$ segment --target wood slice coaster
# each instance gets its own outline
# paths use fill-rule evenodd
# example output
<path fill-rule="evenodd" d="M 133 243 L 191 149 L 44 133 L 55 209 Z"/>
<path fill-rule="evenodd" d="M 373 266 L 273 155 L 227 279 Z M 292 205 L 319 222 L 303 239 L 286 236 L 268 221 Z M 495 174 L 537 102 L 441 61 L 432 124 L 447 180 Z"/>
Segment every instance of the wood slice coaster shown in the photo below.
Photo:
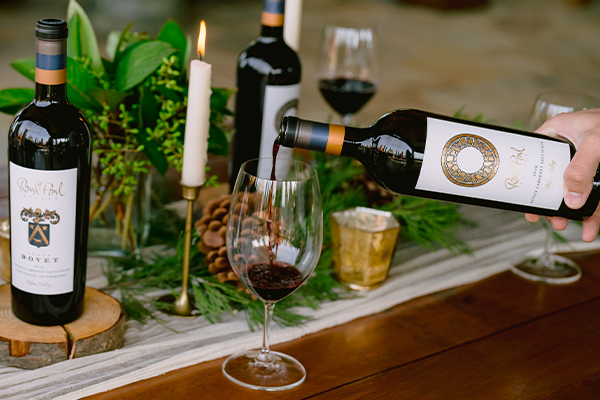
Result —
<path fill-rule="evenodd" d="M 66 360 L 116 349 L 122 347 L 124 342 L 125 316 L 120 303 L 112 297 L 90 287 L 86 287 L 84 311 L 83 315 L 74 322 L 60 326 L 38 326 L 25 323 L 14 316 L 11 309 L 10 284 L 0 286 L 0 363 L 7 366 L 12 366 L 24 369 L 34 369 L 49 365 Z"/>

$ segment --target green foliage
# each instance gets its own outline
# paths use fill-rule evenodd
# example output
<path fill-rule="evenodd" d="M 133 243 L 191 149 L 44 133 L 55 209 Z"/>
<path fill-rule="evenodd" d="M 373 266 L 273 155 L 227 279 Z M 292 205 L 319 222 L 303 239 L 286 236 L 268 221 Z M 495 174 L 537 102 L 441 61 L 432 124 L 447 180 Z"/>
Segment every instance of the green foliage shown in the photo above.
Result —
<path fill-rule="evenodd" d="M 334 212 L 360 206 L 378 208 L 392 213 L 402 225 L 401 233 L 403 240 L 413 241 L 422 246 L 433 249 L 440 246 L 447 248 L 456 253 L 470 253 L 467 245 L 455 236 L 455 230 L 461 225 L 469 225 L 468 221 L 464 220 L 454 204 L 405 196 L 396 196 L 389 202 L 381 206 L 369 204 L 365 196 L 363 187 L 353 179 L 357 176 L 367 176 L 364 167 L 351 159 L 343 157 L 335 157 L 320 153 L 313 153 L 319 178 L 323 204 L 324 222 L 323 241 L 325 249 L 330 242 L 330 215 Z"/>
<path fill-rule="evenodd" d="M 183 254 L 183 234 L 177 244 L 175 252 L 164 251 L 158 252 L 148 259 L 139 259 L 111 260 L 103 272 L 110 283 L 105 291 L 119 290 L 123 306 L 129 318 L 145 324 L 150 318 L 164 324 L 157 311 L 169 306 L 146 295 L 157 289 L 170 289 L 176 296 L 181 285 L 181 269 Z M 212 323 L 220 322 L 223 314 L 234 314 L 244 310 L 249 327 L 253 330 L 263 324 L 263 303 L 228 283 L 221 283 L 211 274 L 203 263 L 204 255 L 200 253 L 195 245 L 191 247 L 190 266 L 190 286 L 197 312 Z M 308 318 L 290 311 L 291 307 L 306 306 L 316 309 L 322 301 L 328 300 L 332 301 L 353 296 L 334 280 L 331 270 L 324 269 L 315 271 L 303 286 L 290 297 L 278 303 L 274 313 L 274 322 L 282 326 L 296 326 L 308 320 Z M 194 232 L 193 243 L 200 239 Z"/>
<path fill-rule="evenodd" d="M 169 167 L 180 170 L 182 163 L 182 148 L 185 129 L 187 101 L 187 67 L 192 51 L 190 41 L 175 21 L 167 20 L 155 40 L 146 33 L 131 32 L 132 22 L 120 33 L 112 32 L 109 36 L 107 50 L 110 59 L 101 58 L 94 30 L 88 17 L 82 7 L 74 0 L 70 0 L 67 11 L 69 34 L 67 41 L 67 87 L 69 100 L 85 113 L 92 126 L 95 152 L 101 161 L 96 167 L 97 177 L 94 185 L 119 194 L 129 194 L 128 186 L 137 184 L 136 174 L 153 167 L 163 175 Z M 233 114 L 226 106 L 234 90 L 214 88 L 212 95 L 208 152 L 220 155 L 227 155 L 228 142 L 231 135 L 225 127 L 225 119 Z M 12 88 L 0 91 L 0 112 L 14 114 L 34 96 L 31 89 Z M 35 74 L 35 58 L 15 60 L 11 65 L 14 69 L 33 81 Z M 127 176 L 133 179 L 126 182 Z"/>
<path fill-rule="evenodd" d="M 458 110 L 454 113 L 453 117 L 468 120 L 470 120 L 474 122 L 487 123 L 492 123 L 482 114 L 477 114 L 473 117 L 469 117 L 465 112 L 464 114 L 465 105 Z"/>
<path fill-rule="evenodd" d="M 108 39 L 108 59 L 101 58 L 94 29 L 83 8 L 74 0 L 70 0 L 67 11 L 69 34 L 67 41 L 67 94 L 70 102 L 83 111 L 91 125 L 93 137 L 93 150 L 96 156 L 92 177 L 94 195 L 90 209 L 90 219 L 102 219 L 103 212 L 111 207 L 116 210 L 118 226 L 131 227 L 130 218 L 134 192 L 139 178 L 153 168 L 163 176 L 169 167 L 181 171 L 187 107 L 187 68 L 191 52 L 191 43 L 175 21 L 167 20 L 157 38 L 152 40 L 146 32 L 131 32 L 132 22 L 121 32 L 112 32 Z M 230 135 L 225 126 L 226 118 L 233 114 L 226 106 L 234 90 L 212 88 L 208 153 L 227 156 Z M 33 98 L 33 89 L 13 89 L 0 90 L 0 112 L 14 114 Z M 14 61 L 11 66 L 31 80 L 35 80 L 35 58 Z M 215 178 L 210 176 L 204 186 L 214 184 Z M 123 235 L 131 234 L 122 230 Z"/>
<path fill-rule="evenodd" d="M 310 278 L 295 293 L 279 302 L 274 310 L 274 322 L 282 326 L 295 326 L 306 322 L 310 318 L 292 312 L 293 307 L 309 307 L 316 310 L 323 301 L 332 301 L 358 296 L 346 289 L 335 280 L 332 263 L 333 255 L 330 243 L 330 216 L 332 212 L 359 206 L 369 206 L 362 187 L 354 179 L 366 173 L 361 165 L 347 158 L 315 153 L 313 159 L 319 178 L 324 216 L 323 249 L 316 268 Z M 151 318 L 161 321 L 153 310 L 168 306 L 144 297 L 145 293 L 158 289 L 171 289 L 176 295 L 181 283 L 181 263 L 182 245 L 181 240 L 177 245 L 175 254 L 166 256 L 157 254 L 150 260 L 113 261 L 106 272 L 113 289 L 119 289 L 124 299 L 124 307 L 129 316 L 143 323 Z M 412 240 L 421 245 L 431 248 L 443 246 L 455 252 L 469 252 L 469 248 L 454 235 L 456 228 L 464 221 L 454 205 L 445 203 L 402 196 L 398 196 L 382 208 L 390 211 L 402 222 L 404 240 Z M 203 264 L 203 256 L 193 244 L 190 265 L 190 283 L 198 313 L 212 323 L 219 322 L 223 314 L 233 314 L 243 310 L 250 329 L 254 330 L 263 324 L 263 304 L 228 283 L 220 283 Z M 165 226 L 173 221 L 173 215 L 165 215 L 164 221 L 152 225 Z M 194 242 L 199 239 L 194 233 Z"/>
<path fill-rule="evenodd" d="M 35 80 L 35 60 L 32 58 L 27 58 L 23 59 L 17 60 L 11 63 L 11 66 L 17 71 L 27 78 L 33 81 Z M 30 101 L 33 95 L 28 99 L 23 101 L 23 105 Z"/>
<path fill-rule="evenodd" d="M 70 0 L 67 10 L 67 19 L 69 26 L 68 51 L 71 50 L 70 54 L 74 57 L 78 58 L 87 57 L 91 60 L 91 66 L 93 70 L 99 73 L 103 72 L 103 65 L 95 33 L 90 20 L 81 6 L 74 0 Z"/>
<path fill-rule="evenodd" d="M 385 211 L 389 211 L 396 217 L 403 227 L 402 236 L 405 240 L 414 241 L 419 245 L 434 250 L 438 244 L 455 253 L 472 253 L 467 245 L 455 236 L 454 231 L 460 225 L 474 225 L 470 222 L 465 220 L 457 210 L 456 204 L 405 196 L 397 196 L 394 200 L 380 208 Z"/>
<path fill-rule="evenodd" d="M 13 114 L 17 112 L 22 107 L 24 103 L 30 101 L 34 94 L 34 90 L 26 88 L 13 88 L 9 89 L 0 90 L 0 111 L 6 113 Z"/>

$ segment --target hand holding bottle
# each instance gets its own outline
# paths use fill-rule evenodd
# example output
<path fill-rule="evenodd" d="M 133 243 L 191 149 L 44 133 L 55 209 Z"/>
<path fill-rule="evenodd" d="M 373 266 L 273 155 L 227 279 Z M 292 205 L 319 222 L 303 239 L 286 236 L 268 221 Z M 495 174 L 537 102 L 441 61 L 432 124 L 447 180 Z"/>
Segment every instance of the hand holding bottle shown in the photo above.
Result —
<path fill-rule="evenodd" d="M 563 174 L 564 180 L 563 186 L 565 202 L 571 209 L 578 209 L 582 207 L 587 199 L 592 189 L 594 179 L 600 163 L 600 109 L 590 109 L 581 111 L 559 114 L 544 123 L 536 132 L 554 137 L 562 137 L 567 139 L 575 145 L 577 151 Z M 600 205 L 593 215 L 586 219 L 583 224 L 582 240 L 588 242 L 593 241 L 598 234 L 600 227 Z M 556 230 L 564 230 L 568 223 L 567 219 L 558 217 L 550 217 L 549 219 Z M 526 214 L 526 218 L 531 222 L 539 221 L 540 215 Z"/>

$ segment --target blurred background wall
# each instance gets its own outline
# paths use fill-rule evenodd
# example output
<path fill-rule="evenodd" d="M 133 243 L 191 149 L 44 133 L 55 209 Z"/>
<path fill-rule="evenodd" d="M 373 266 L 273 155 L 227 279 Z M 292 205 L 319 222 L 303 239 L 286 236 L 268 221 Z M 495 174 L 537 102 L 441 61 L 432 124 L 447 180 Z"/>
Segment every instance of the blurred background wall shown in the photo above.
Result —
<path fill-rule="evenodd" d="M 452 114 L 463 107 L 465 113 L 471 116 L 481 113 L 493 123 L 512 126 L 526 119 L 537 93 L 555 89 L 582 92 L 600 97 L 600 1 L 550 0 L 491 0 L 479 7 L 449 10 L 406 3 L 400 0 L 304 0 L 299 54 L 303 65 L 302 89 L 299 112 L 300 117 L 325 121 L 335 116 L 318 91 L 314 74 L 319 37 L 325 23 L 337 20 L 367 20 L 380 25 L 381 86 L 374 97 L 357 115 L 353 122 L 362 126 L 368 125 L 385 112 L 398 108 L 417 108 L 444 114 Z M 177 20 L 188 34 L 197 39 L 200 19 L 207 22 L 207 47 L 205 60 L 213 65 L 213 86 L 234 87 L 236 59 L 245 46 L 259 34 L 262 0 L 80 0 L 81 4 L 89 15 L 102 48 L 110 30 L 121 30 L 133 20 L 133 31 L 146 31 L 154 37 L 168 17 Z M 65 18 L 68 0 L 0 0 L 0 89 L 33 85 L 10 67 L 10 62 L 18 58 L 33 57 L 35 52 L 35 22 L 44 17 Z M 0 162 L 6 163 L 6 135 L 12 117 L 2 114 L 0 118 Z"/>

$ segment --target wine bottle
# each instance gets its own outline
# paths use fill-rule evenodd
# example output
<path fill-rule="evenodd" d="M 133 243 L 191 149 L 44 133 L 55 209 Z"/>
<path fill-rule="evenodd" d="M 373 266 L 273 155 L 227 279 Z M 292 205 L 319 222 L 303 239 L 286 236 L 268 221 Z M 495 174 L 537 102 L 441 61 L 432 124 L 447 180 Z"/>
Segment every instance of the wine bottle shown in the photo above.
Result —
<path fill-rule="evenodd" d="M 248 45 L 238 58 L 237 67 L 237 89 L 234 108 L 235 113 L 234 124 L 235 131 L 231 148 L 231 161 L 229 167 L 229 173 L 232 191 L 241 164 L 249 159 L 261 157 L 270 157 L 273 142 L 277 136 L 283 116 L 297 114 L 298 101 L 300 92 L 301 64 L 296 52 L 287 45 L 283 38 L 284 0 L 264 0 L 261 22 L 262 26 L 260 36 Z M 286 148 L 287 156 L 291 154 L 291 150 Z M 281 155 L 286 157 L 285 150 Z"/>
<path fill-rule="evenodd" d="M 354 158 L 363 164 L 374 181 L 385 190 L 399 194 L 549 216 L 559 216 L 580 221 L 593 214 L 600 200 L 600 168 L 594 179 L 593 190 L 584 206 L 576 210 L 567 207 L 563 199 L 563 173 L 576 150 L 570 142 L 508 128 L 483 124 L 411 109 L 393 111 L 383 116 L 367 128 L 358 128 L 307 121 L 292 117 L 284 118 L 276 145 L 306 149 Z"/>
<path fill-rule="evenodd" d="M 10 127 L 8 139 L 11 254 L 11 300 L 13 313 L 21 320 L 36 325 L 56 325 L 71 322 L 82 314 L 85 289 L 91 161 L 91 135 L 89 125 L 83 114 L 67 101 L 66 68 L 66 52 L 67 24 L 59 19 L 43 19 L 37 22 L 36 31 L 37 45 L 34 99 L 16 114 Z"/>

